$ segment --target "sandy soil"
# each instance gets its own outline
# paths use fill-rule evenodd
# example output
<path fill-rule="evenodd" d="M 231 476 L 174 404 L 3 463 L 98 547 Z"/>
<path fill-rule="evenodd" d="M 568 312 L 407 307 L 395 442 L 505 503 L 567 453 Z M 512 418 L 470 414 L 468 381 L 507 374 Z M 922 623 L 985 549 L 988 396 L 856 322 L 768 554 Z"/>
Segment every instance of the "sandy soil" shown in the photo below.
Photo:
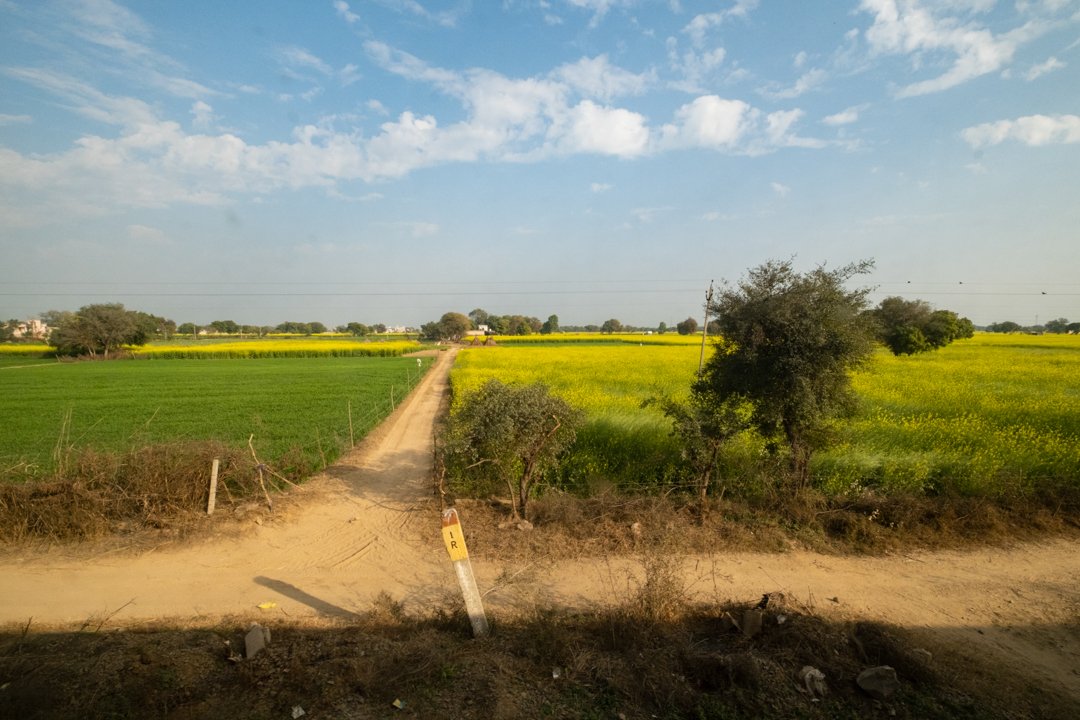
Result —
<path fill-rule="evenodd" d="M 369 609 L 374 598 L 384 592 L 412 609 L 441 603 L 456 592 L 456 579 L 441 542 L 438 505 L 431 492 L 432 429 L 455 354 L 445 351 L 417 389 L 376 433 L 331 469 L 288 497 L 272 518 L 187 543 L 150 548 L 60 548 L 7 551 L 0 558 L 0 625 L 33 623 L 34 627 L 122 627 L 159 619 L 195 626 L 230 616 L 258 616 L 279 620 L 329 616 L 344 617 Z M 1080 543 L 1067 539 L 1013 547 L 871 558 L 826 556 L 799 551 L 782 554 L 724 553 L 685 558 L 680 568 L 689 593 L 697 600 L 746 601 L 774 591 L 829 617 L 879 620 L 913 630 L 933 653 L 963 671 L 964 658 L 977 658 L 1004 672 L 1057 688 L 1080 700 Z M 495 615 L 545 603 L 577 607 L 620 602 L 641 585 L 642 558 L 608 558 L 552 563 L 541 560 L 511 566 L 474 553 L 473 562 L 489 612 Z M 468 516 L 462 515 L 463 530 L 468 538 Z"/>

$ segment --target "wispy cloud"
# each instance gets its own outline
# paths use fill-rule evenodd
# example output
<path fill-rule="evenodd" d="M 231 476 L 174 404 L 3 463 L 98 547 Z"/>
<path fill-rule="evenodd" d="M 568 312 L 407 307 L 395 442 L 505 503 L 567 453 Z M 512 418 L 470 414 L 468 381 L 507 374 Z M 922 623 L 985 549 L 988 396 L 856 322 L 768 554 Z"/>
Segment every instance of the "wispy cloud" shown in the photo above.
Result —
<path fill-rule="evenodd" d="M 292 68 L 314 70 L 322 75 L 329 76 L 333 74 L 333 70 L 330 65 L 304 48 L 293 46 L 287 46 L 280 49 L 280 59 L 285 66 Z"/>
<path fill-rule="evenodd" d="M 590 190 L 594 193 L 603 193 L 609 191 L 614 187 L 608 183 L 593 182 L 590 186 Z"/>
<path fill-rule="evenodd" d="M 1066 63 L 1057 59 L 1056 57 L 1050 57 L 1044 62 L 1030 68 L 1024 75 L 1025 79 L 1030 82 L 1046 74 L 1066 67 Z"/>
<path fill-rule="evenodd" d="M 861 105 L 847 108 L 840 112 L 827 116 L 822 119 L 822 123 L 832 126 L 841 126 L 851 124 L 857 122 L 861 113 L 867 106 Z"/>
<path fill-rule="evenodd" d="M 759 5 L 758 0 L 736 0 L 735 4 L 729 9 L 709 13 L 697 14 L 681 31 L 689 36 L 694 46 L 699 48 L 705 45 L 706 36 L 710 30 L 721 25 L 731 18 L 744 18 Z"/>
<path fill-rule="evenodd" d="M 193 127 L 200 129 L 205 129 L 210 127 L 215 118 L 212 106 L 200 100 L 195 102 L 192 106 L 190 112 L 193 117 Z"/>
<path fill-rule="evenodd" d="M 760 89 L 761 94 L 772 99 L 792 99 L 800 96 L 822 85 L 828 79 L 828 74 L 825 70 L 818 68 L 813 68 L 800 76 L 793 85 L 786 87 L 779 87 L 772 85 Z"/>
<path fill-rule="evenodd" d="M 469 10 L 469 2 L 462 2 L 455 8 L 438 12 L 433 12 L 429 10 L 422 4 L 416 0 L 376 0 L 381 4 L 403 14 L 409 14 L 448 28 L 456 27 L 459 18 Z"/>
<path fill-rule="evenodd" d="M 351 11 L 349 4 L 343 0 L 336 0 L 332 3 L 334 8 L 340 17 L 350 24 L 353 24 L 361 20 L 359 15 Z"/>
<path fill-rule="evenodd" d="M 0 113 L 0 126 L 7 125 L 31 123 L 33 118 L 29 115 L 23 114 L 8 114 Z"/>
<path fill-rule="evenodd" d="M 973 126 L 963 130 L 961 136 L 971 147 L 978 148 L 997 145 L 1008 140 L 1016 141 L 1029 146 L 1040 146 L 1052 144 L 1063 144 L 1080 143 L 1080 115 L 1032 115 L 1010 120 L 1005 120 Z"/>
<path fill-rule="evenodd" d="M 636 74 L 611 64 L 607 56 L 603 54 L 593 58 L 585 57 L 574 63 L 563 65 L 553 73 L 554 77 L 587 96 L 609 101 L 617 97 L 639 95 L 645 92 L 655 81 L 655 73 L 651 72 Z"/>
<path fill-rule="evenodd" d="M 774 193 L 781 198 L 786 198 L 791 191 L 790 187 L 778 182 L 770 182 L 770 186 Z"/>
<path fill-rule="evenodd" d="M 872 53 L 882 55 L 897 54 L 910 56 L 918 68 L 925 55 L 938 55 L 950 60 L 951 66 L 941 75 L 902 86 L 895 94 L 899 97 L 910 97 L 943 91 L 984 75 L 1001 70 L 1011 63 L 1019 47 L 1046 32 L 1050 26 L 1046 21 L 1029 20 L 1007 32 L 995 34 L 981 24 L 977 16 L 987 8 L 987 3 L 974 0 L 933 3 L 916 0 L 861 0 L 860 9 L 875 16 L 872 25 L 864 33 Z"/>

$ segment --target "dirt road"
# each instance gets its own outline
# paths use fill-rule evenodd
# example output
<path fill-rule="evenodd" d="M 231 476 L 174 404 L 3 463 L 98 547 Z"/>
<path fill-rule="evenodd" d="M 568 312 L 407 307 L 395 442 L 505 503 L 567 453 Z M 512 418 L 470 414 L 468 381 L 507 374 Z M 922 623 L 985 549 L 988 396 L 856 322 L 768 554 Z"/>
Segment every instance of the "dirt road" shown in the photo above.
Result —
<path fill-rule="evenodd" d="M 457 588 L 439 534 L 438 507 L 430 495 L 431 432 L 455 354 L 445 351 L 417 389 L 376 433 L 324 475 L 309 482 L 289 499 L 282 518 L 191 544 L 139 551 L 117 550 L 90 555 L 72 550 L 25 551 L 0 555 L 0 624 L 75 627 L 119 627 L 156 619 L 196 625 L 235 615 L 256 615 L 276 619 L 348 615 L 366 609 L 383 592 L 413 609 L 440 602 Z M 796 551 L 784 554 L 724 553 L 685 559 L 682 570 L 690 595 L 703 600 L 749 600 L 777 590 L 825 616 L 879 620 L 914 629 L 938 656 L 959 664 L 965 655 L 993 659 L 1001 670 L 1057 687 L 1080 700 L 1080 543 L 1057 541 L 964 552 L 919 553 L 879 558 L 835 557 Z M 496 615 L 538 603 L 580 607 L 623 600 L 639 586 L 642 572 L 638 558 L 589 559 L 555 565 L 538 562 L 510 567 L 475 554 L 473 560 L 489 611 Z M 276 603 L 269 611 L 256 609 L 262 603 Z"/>

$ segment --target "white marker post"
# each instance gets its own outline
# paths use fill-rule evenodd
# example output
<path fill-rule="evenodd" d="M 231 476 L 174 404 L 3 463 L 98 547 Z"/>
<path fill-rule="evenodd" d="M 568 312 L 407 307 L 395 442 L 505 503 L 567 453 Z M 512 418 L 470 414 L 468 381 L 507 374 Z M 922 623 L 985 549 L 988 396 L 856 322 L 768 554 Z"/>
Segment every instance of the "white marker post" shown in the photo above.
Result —
<path fill-rule="evenodd" d="M 489 629 L 488 624 L 469 559 L 466 545 L 456 509 L 451 507 L 444 511 L 442 517 L 442 532 L 445 545 L 455 570 L 475 637 L 485 636 Z"/>

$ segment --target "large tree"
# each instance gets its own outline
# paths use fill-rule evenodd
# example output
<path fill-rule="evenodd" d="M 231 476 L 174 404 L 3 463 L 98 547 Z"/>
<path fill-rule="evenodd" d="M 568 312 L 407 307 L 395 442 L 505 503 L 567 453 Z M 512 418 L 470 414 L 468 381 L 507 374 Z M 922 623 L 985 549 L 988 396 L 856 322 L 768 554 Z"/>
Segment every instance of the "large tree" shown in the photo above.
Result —
<path fill-rule="evenodd" d="M 830 420 L 855 406 L 849 373 L 864 362 L 874 350 L 871 318 L 864 312 L 869 288 L 847 289 L 846 284 L 855 276 L 869 272 L 873 263 L 866 261 L 831 270 L 821 267 L 806 273 L 796 272 L 790 261 L 772 261 L 751 270 L 737 286 L 725 288 L 710 305 L 710 314 L 718 317 L 722 338 L 692 390 L 701 403 L 718 407 L 745 400 L 752 405 L 750 420 L 764 435 L 784 438 L 789 449 L 791 469 L 798 487 L 805 483 L 812 451 L 822 444 Z"/>
<path fill-rule="evenodd" d="M 66 355 L 88 355 L 95 357 L 100 354 L 106 357 L 124 345 L 143 345 L 148 338 L 137 312 L 126 310 L 121 303 L 86 305 L 63 319 L 50 335 L 49 343 L 56 348 L 58 353 Z"/>

